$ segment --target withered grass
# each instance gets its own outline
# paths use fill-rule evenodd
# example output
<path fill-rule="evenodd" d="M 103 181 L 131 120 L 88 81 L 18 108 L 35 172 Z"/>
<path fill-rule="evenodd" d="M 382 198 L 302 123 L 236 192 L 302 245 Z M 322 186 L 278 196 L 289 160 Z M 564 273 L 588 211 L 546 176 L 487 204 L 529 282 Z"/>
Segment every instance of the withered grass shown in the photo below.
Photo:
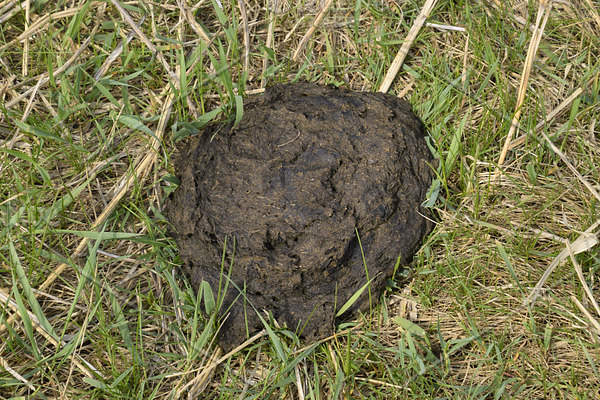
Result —
<path fill-rule="evenodd" d="M 200 398 L 205 399 L 600 398 L 600 310 L 598 303 L 600 199 L 600 64 L 600 3 L 591 0 L 489 1 L 265 1 L 169 0 L 161 2 L 4 0 L 0 8 L 0 398 Z M 431 201 L 437 225 L 407 273 L 396 278 L 371 315 L 340 323 L 334 336 L 311 345 L 276 323 L 225 355 L 213 340 L 219 322 L 204 316 L 207 297 L 198 296 L 179 274 L 177 252 L 161 212 L 166 198 L 176 187 L 172 164 L 176 136 L 196 133 L 187 122 L 241 118 L 241 99 L 275 83 L 307 80 L 367 91 L 382 89 L 408 99 L 429 128 L 431 147 L 439 159 L 437 186 Z"/>

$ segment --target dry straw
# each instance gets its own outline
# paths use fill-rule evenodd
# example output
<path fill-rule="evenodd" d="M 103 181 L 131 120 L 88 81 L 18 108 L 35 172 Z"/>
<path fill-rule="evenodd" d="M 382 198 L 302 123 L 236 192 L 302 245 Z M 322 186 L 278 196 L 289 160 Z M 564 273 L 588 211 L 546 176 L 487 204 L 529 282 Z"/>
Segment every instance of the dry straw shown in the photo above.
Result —
<path fill-rule="evenodd" d="M 311 26 L 307 31 L 297 47 L 292 57 L 292 61 L 297 61 L 301 53 L 308 42 L 323 19 L 325 15 L 333 3 L 333 0 L 328 0 L 327 2 L 321 10 L 317 15 L 314 21 Z"/>
<path fill-rule="evenodd" d="M 447 210 L 439 210 L 440 220 L 440 232 L 447 231 L 457 232 L 455 239 L 450 243 L 441 244 L 432 239 L 432 266 L 437 258 L 443 263 L 447 262 L 449 255 L 454 256 L 469 269 L 465 259 L 473 255 L 473 260 L 489 259 L 490 264 L 494 263 L 493 255 L 484 253 L 488 250 L 486 242 L 479 247 L 475 243 L 478 235 L 488 235 L 487 229 L 494 232 L 489 237 L 498 236 L 512 240 L 529 238 L 533 241 L 547 243 L 554 249 L 559 245 L 560 254 L 547 262 L 543 257 L 537 258 L 537 264 L 530 260 L 525 261 L 515 256 L 515 269 L 522 283 L 526 281 L 525 275 L 545 271 L 533 289 L 533 282 L 524 284 L 525 296 L 515 290 L 516 285 L 506 281 L 496 284 L 495 275 L 486 276 L 484 280 L 473 279 L 473 295 L 484 294 L 486 306 L 495 307 L 499 310 L 489 314 L 473 312 L 468 309 L 480 330 L 482 340 L 494 340 L 493 332 L 505 332 L 506 327 L 517 330 L 520 325 L 526 326 L 530 316 L 523 308 L 514 307 L 514 304 L 527 304 L 532 310 L 534 304 L 548 284 L 549 277 L 570 259 L 574 269 L 565 271 L 569 274 L 577 274 L 583 296 L 576 297 L 564 294 L 572 288 L 561 287 L 554 289 L 558 299 L 566 299 L 568 304 L 564 314 L 569 316 L 572 320 L 561 320 L 561 315 L 548 315 L 546 322 L 551 329 L 553 324 L 560 327 L 561 321 L 569 326 L 576 324 L 587 327 L 589 332 L 596 341 L 600 335 L 600 309 L 582 269 L 574 255 L 585 253 L 599 245 L 598 232 L 600 221 L 594 223 L 585 232 L 575 231 L 585 229 L 576 224 L 565 224 L 569 227 L 564 230 L 552 228 L 561 226 L 561 222 L 551 219 L 556 217 L 552 209 L 539 211 L 544 215 L 544 219 L 536 220 L 533 227 L 530 220 L 507 218 L 506 227 L 502 225 L 504 216 L 512 216 L 508 210 L 506 215 L 500 210 L 490 210 L 486 219 L 477 220 L 468 199 L 461 198 L 466 206 L 461 209 L 461 213 L 452 213 Z M 100 189 L 104 193 L 111 192 L 106 201 L 97 201 L 99 214 L 86 230 L 96 230 L 102 227 L 133 187 L 144 184 L 152 172 L 157 173 L 156 169 L 161 143 L 166 134 L 167 121 L 173 117 L 174 94 L 171 90 L 179 88 L 179 70 L 168 64 L 158 45 L 156 38 L 144 36 L 142 28 L 143 16 L 136 20 L 126 11 L 131 9 L 122 7 L 125 2 L 112 0 L 110 2 L 98 1 L 87 2 L 88 12 L 92 11 L 95 15 L 86 34 L 88 38 L 79 42 L 78 46 L 72 43 L 68 48 L 72 55 L 66 57 L 66 61 L 49 74 L 45 73 L 25 78 L 8 87 L 5 92 L 10 100 L 4 105 L 12 111 L 19 107 L 20 119 L 25 122 L 36 111 L 36 107 L 58 118 L 56 108 L 46 90 L 52 76 L 57 86 L 67 81 L 68 74 L 79 64 L 83 64 L 89 62 L 89 55 L 98 51 L 98 43 L 94 43 L 93 38 L 107 20 L 103 15 L 107 7 L 114 11 L 113 5 L 119 12 L 110 17 L 123 21 L 129 31 L 119 44 L 123 47 L 130 40 L 137 41 L 146 46 L 163 68 L 162 75 L 167 77 L 158 87 L 157 95 L 152 97 L 147 108 L 140 110 L 141 116 L 160 115 L 153 137 L 139 149 L 134 150 L 126 171 L 121 173 Z M 473 160 L 473 168 L 483 167 L 486 171 L 478 177 L 484 179 L 479 181 L 480 186 L 493 181 L 492 175 L 501 175 L 500 183 L 509 192 L 517 197 L 519 186 L 525 187 L 530 183 L 522 180 L 526 172 L 518 168 L 518 162 L 511 164 L 511 169 L 504 168 L 509 150 L 522 150 L 517 147 L 539 139 L 540 145 L 549 147 L 560 159 L 559 163 L 564 163 L 567 177 L 562 176 L 556 180 L 557 185 L 568 184 L 567 180 L 572 176 L 576 178 L 594 199 L 600 199 L 597 182 L 592 178 L 594 172 L 580 173 L 582 162 L 568 147 L 568 143 L 566 148 L 554 145 L 553 140 L 557 140 L 549 133 L 545 135 L 544 130 L 549 127 L 576 102 L 577 98 L 587 91 L 593 82 L 573 81 L 573 85 L 561 89 L 564 93 L 571 94 L 563 100 L 556 101 L 557 106 L 538 122 L 533 131 L 518 135 L 519 121 L 526 116 L 529 111 L 526 97 L 528 85 L 535 86 L 538 78 L 538 70 L 532 67 L 541 41 L 545 38 L 544 30 L 553 6 L 550 0 L 542 0 L 539 4 L 535 24 L 528 25 L 528 21 L 515 13 L 503 2 L 495 0 L 481 5 L 482 9 L 495 7 L 504 11 L 508 11 L 505 15 L 521 24 L 518 28 L 533 32 L 520 78 L 515 106 L 510 128 L 496 166 L 492 163 L 486 163 L 469 154 L 465 154 L 464 161 Z M 240 21 L 238 25 L 240 30 L 239 40 L 243 42 L 243 70 L 254 76 L 260 76 L 261 72 L 267 72 L 266 58 L 252 56 L 250 50 L 256 43 L 255 33 L 260 32 L 260 44 L 267 42 L 278 56 L 287 51 L 285 58 L 292 54 L 294 60 L 300 60 L 307 47 L 319 42 L 319 29 L 328 14 L 332 14 L 338 10 L 333 8 L 333 1 L 329 0 L 315 17 L 311 25 L 305 25 L 307 16 L 300 16 L 294 21 L 270 10 L 264 21 L 265 29 L 258 32 L 256 15 L 263 19 L 264 11 L 257 12 L 261 6 L 247 1 L 238 2 Z M 253 376 L 259 367 L 260 349 L 266 354 L 266 347 L 259 344 L 267 335 L 263 331 L 232 351 L 224 355 L 216 348 L 211 347 L 203 355 L 204 359 L 191 361 L 184 365 L 180 364 L 160 377 L 167 382 L 164 386 L 172 397 L 183 397 L 206 396 L 211 386 L 219 384 L 218 368 L 227 360 L 233 358 L 231 365 L 235 365 L 236 355 L 243 350 L 250 352 L 258 350 L 256 361 L 256 369 L 248 376 Z M 30 0 L 25 0 L 18 2 L 0 2 L 0 23 L 4 23 L 16 15 L 24 15 L 24 28 L 23 33 L 8 37 L 12 39 L 0 46 L 0 51 L 19 46 L 25 53 L 23 60 L 19 59 L 15 70 L 18 74 L 32 71 L 33 55 L 27 54 L 27 47 L 33 48 L 34 40 L 51 28 L 65 23 L 82 11 L 82 6 L 69 6 L 52 14 L 38 15 L 37 20 L 32 8 L 31 15 L 27 15 Z M 440 329 L 440 336 L 463 341 L 468 332 L 461 324 L 468 319 L 461 314 L 463 306 L 457 311 L 457 300 L 452 291 L 454 283 L 451 283 L 441 289 L 444 293 L 436 301 L 434 306 L 428 307 L 416 304 L 419 309 L 419 317 L 409 318 L 424 326 L 428 324 L 433 329 Z M 482 360 L 488 356 L 477 352 L 477 344 L 457 358 L 447 358 L 449 368 L 448 381 L 457 382 L 456 374 L 464 374 L 464 378 L 476 384 L 480 382 L 486 384 L 498 376 L 493 364 L 478 363 L 480 354 Z M 7 335 L 6 330 L 9 326 L 16 331 L 21 327 L 17 319 L 33 321 L 34 333 L 49 344 L 49 353 L 65 347 L 64 343 L 46 331 L 30 308 L 18 308 L 9 291 L 0 289 L 0 302 L 6 306 L 6 320 L 0 327 L 0 334 Z M 190 32 L 198 38 L 198 43 L 207 51 L 215 51 L 211 47 L 214 40 L 219 39 L 220 32 L 214 32 L 197 22 L 194 13 L 198 8 L 206 6 L 206 2 L 187 2 L 183 0 L 177 0 L 176 5 L 170 4 L 171 10 L 180 10 L 179 16 L 180 32 L 187 24 Z M 379 90 L 384 92 L 389 90 L 418 34 L 423 25 L 437 3 L 435 0 L 427 0 L 420 11 L 387 73 Z M 32 367 L 13 359 L 6 351 L 0 359 L 0 367 L 17 382 L 21 382 L 25 390 L 39 390 L 39 377 L 28 375 Z M 552 340 L 552 348 L 544 357 L 543 362 L 552 374 L 562 365 L 566 365 L 576 359 L 583 359 L 581 350 L 564 347 L 567 341 Z M 95 359 L 87 353 L 74 353 L 70 355 L 69 379 L 79 374 L 86 377 L 99 376 L 96 366 L 102 371 L 109 371 L 103 360 Z M 343 369 L 339 353 L 333 349 L 346 337 L 347 330 L 317 343 L 294 351 L 289 356 L 299 357 L 314 345 L 321 345 L 330 360 L 325 368 L 336 373 Z M 36 288 L 35 293 L 36 297 L 47 295 L 47 291 L 56 291 L 61 289 L 59 276 L 64 275 L 70 264 L 51 265 L 55 268 L 43 283 Z M 386 381 L 385 375 L 371 374 L 369 369 L 365 375 L 357 376 L 351 380 L 382 388 L 388 387 L 397 390 L 407 389 L 405 386 Z M 114 49 L 101 49 L 107 52 L 104 64 L 96 72 L 96 80 L 104 78 L 114 68 L 123 48 L 118 46 Z M 473 31 L 464 43 L 462 64 L 463 72 L 463 85 L 468 84 L 467 78 L 468 64 L 475 61 L 469 52 L 470 41 L 481 32 Z M 595 28 L 600 28 L 600 18 L 592 0 L 583 0 L 579 3 L 591 16 L 585 22 Z M 73 259 L 85 252 L 89 245 L 87 237 L 69 245 L 65 257 Z M 290 396 L 297 398 L 309 397 L 301 381 L 301 363 L 294 367 L 293 383 L 298 387 Z M 89 166 L 80 182 L 86 180 L 97 181 L 99 172 L 112 160 L 103 160 Z M 388 334 L 397 344 L 398 329 L 389 323 L 377 331 L 381 342 L 385 342 L 384 334 Z M 529 345 L 536 342 L 529 340 L 528 333 L 523 333 L 524 341 L 528 345 L 522 348 L 524 354 L 530 351 L 531 359 L 535 361 L 537 354 L 532 354 L 539 348 Z M 3 146 L 8 149 L 21 142 L 21 134 L 16 128 L 13 136 L 4 142 Z M 585 212 L 582 207 L 567 211 L 569 221 L 580 219 Z M 185 325 L 176 299 L 173 318 L 179 326 Z M 574 201 L 585 202 L 580 193 L 567 189 L 559 195 L 578 196 Z M 509 372 L 513 374 L 530 373 L 535 376 L 534 368 L 523 367 Z M 187 69 L 197 68 L 198 62 L 206 62 L 210 70 L 210 61 L 203 57 L 197 57 Z M 506 354 L 507 358 L 513 360 L 515 367 L 521 356 L 521 347 L 518 352 Z M 170 345 L 177 349 L 185 358 L 187 342 Z M 471 98 L 464 96 L 461 101 L 460 110 L 464 107 L 478 107 L 471 103 Z M 246 93 L 260 93 L 259 82 L 255 81 Z M 354 87 L 359 87 L 364 84 L 355 77 L 353 81 L 351 70 L 349 82 Z M 554 9 L 567 8 L 567 2 L 554 2 Z M 0 201 L 1 206 L 22 195 L 17 194 Z M 502 207 L 518 209 L 507 196 L 506 202 Z M 431 28 L 452 29 L 450 25 L 431 24 Z M 73 389 L 73 384 L 69 382 L 61 382 L 65 391 Z M 566 55 L 572 43 L 569 38 L 563 46 Z M 189 114 L 195 114 L 193 101 L 188 101 Z M 553 193 L 538 185 L 533 190 L 540 190 L 541 194 Z M 360 336 L 361 322 L 354 329 L 353 336 Z M 402 92 L 406 92 L 419 83 L 412 81 Z M 555 68 L 543 64 L 539 66 L 541 72 Z M 565 238 L 574 232 L 576 240 L 570 242 Z M 590 374 L 581 379 L 589 379 L 585 382 L 596 382 Z M 243 375 L 250 371 L 243 366 L 238 368 Z M 205 97 L 211 99 L 219 97 L 209 92 Z M 569 79 L 576 75 L 573 71 L 578 67 L 573 65 Z M 500 270 L 497 277 L 499 281 L 505 278 Z M 543 179 L 549 183 L 548 177 L 538 177 L 538 182 Z M 303 34 L 297 34 L 297 30 L 305 27 Z M 178 22 L 172 18 L 169 22 L 176 26 Z M 473 117 L 475 125 L 478 117 L 475 111 Z M 523 146 L 523 152 L 530 150 L 530 146 Z M 555 310 L 555 304 L 549 304 L 550 310 Z M 565 205 L 557 198 L 558 207 Z M 166 336 L 170 335 L 168 329 L 163 327 Z M 316 44 L 313 50 L 316 54 L 319 50 Z M 169 317 L 165 317 L 164 327 L 167 325 Z M 594 132 L 594 121 L 589 131 Z M 541 201 L 537 204 L 530 203 L 535 207 L 540 206 Z M 547 44 L 552 51 L 553 42 Z M 396 308 L 407 307 L 401 303 Z M 159 3 L 153 3 L 156 8 L 160 7 Z M 504 95 L 490 92 L 493 96 Z M 592 353 L 590 357 L 595 358 L 597 353 Z M 575 135 L 571 135 L 567 139 L 572 140 Z M 378 77 L 368 77 L 374 81 Z M 46 302 L 43 307 L 47 307 L 50 302 Z M 338 34 L 329 31 L 325 34 Z M 558 169 L 557 175 L 564 171 Z M 529 2 L 532 6 L 538 2 Z M 29 140 L 38 140 L 32 136 Z M 387 345 L 393 346 L 390 340 Z M 317 373 L 322 371 L 318 366 Z M 501 238 L 497 242 L 505 242 Z M 154 288 L 160 292 L 162 288 Z"/>
<path fill-rule="evenodd" d="M 536 285 L 522 304 L 525 305 L 533 306 L 546 282 L 554 270 L 571 254 L 578 254 L 587 251 L 599 243 L 598 234 L 595 230 L 600 224 L 600 220 L 591 226 L 583 233 L 571 245 L 567 240 L 566 246 L 552 262 L 546 270 Z"/>
<path fill-rule="evenodd" d="M 413 23 L 413 25 L 409 31 L 405 40 L 390 67 L 378 91 L 384 93 L 388 91 L 392 83 L 399 71 L 407 55 L 409 50 L 412 45 L 425 21 L 438 1 L 436 0 L 427 0 L 423 6 L 420 13 Z"/>
<path fill-rule="evenodd" d="M 523 110 L 523 105 L 526 95 L 531 70 L 536 53 L 542 38 L 543 32 L 551 11 L 552 5 L 552 0 L 541 0 L 539 6 L 533 35 L 530 42 L 520 82 L 515 113 L 512 120 L 511 125 L 502 150 L 497 163 L 497 168 L 494 176 L 497 177 L 504 162 L 514 134 L 518 126 L 520 117 Z"/>
<path fill-rule="evenodd" d="M 128 190 L 132 187 L 134 183 L 138 183 L 146 177 L 158 158 L 158 153 L 167 123 L 170 118 L 174 95 L 170 91 L 170 85 L 178 88 L 179 80 L 169 67 L 165 60 L 140 30 L 137 25 L 121 5 L 115 2 L 115 6 L 119 9 L 123 18 L 138 36 L 153 52 L 157 53 L 157 58 L 161 59 L 170 77 L 173 81 L 166 86 L 163 92 L 166 96 L 157 128 L 153 137 L 149 144 L 148 149 L 134 167 L 121 178 L 112 190 L 115 194 L 106 207 L 93 223 L 91 229 L 99 229 L 112 213 Z M 38 288 L 36 294 L 44 291 L 67 269 L 68 264 L 61 262 Z M 53 75 L 57 76 L 63 73 L 69 66 L 75 62 L 89 44 L 95 30 L 91 34 L 78 49 L 74 55 L 61 67 L 54 71 Z M 6 104 L 7 108 L 13 106 L 26 97 L 37 93 L 37 88 L 49 82 L 49 74 L 43 74 L 35 87 L 18 96 Z M 89 238 L 84 237 L 70 256 L 74 259 L 87 249 Z M 0 333 L 4 331 L 8 325 L 14 321 L 15 314 L 8 320 L 8 324 L 0 325 Z M 73 13 L 77 10 L 68 10 Z"/>

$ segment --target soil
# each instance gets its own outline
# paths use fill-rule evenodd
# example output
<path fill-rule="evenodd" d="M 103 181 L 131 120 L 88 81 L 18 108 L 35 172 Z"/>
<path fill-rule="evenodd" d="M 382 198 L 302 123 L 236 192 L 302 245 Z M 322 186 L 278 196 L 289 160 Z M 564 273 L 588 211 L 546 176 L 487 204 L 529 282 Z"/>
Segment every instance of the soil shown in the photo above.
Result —
<path fill-rule="evenodd" d="M 336 312 L 370 280 L 370 299 L 376 302 L 400 259 L 400 265 L 408 265 L 432 227 L 421 207 L 433 177 L 431 166 L 433 158 L 425 142 L 423 124 L 412 112 L 409 104 L 391 95 L 351 91 L 307 83 L 278 84 L 266 90 L 264 94 L 246 99 L 241 123 L 236 128 L 231 125 L 211 125 L 199 136 L 189 139 L 180 147 L 174 170 L 182 182 L 168 202 L 166 216 L 172 224 L 184 272 L 197 290 L 203 280 L 209 283 L 216 297 L 220 287 L 223 303 L 219 313 L 224 320 L 219 333 L 219 343 L 226 351 L 241 343 L 250 335 L 265 328 L 256 311 L 268 322 L 268 314 L 281 326 L 286 326 L 308 342 L 333 334 Z M 369 308 L 369 293 L 366 289 L 344 316 Z M 227 254 L 222 264 L 224 246 Z"/>

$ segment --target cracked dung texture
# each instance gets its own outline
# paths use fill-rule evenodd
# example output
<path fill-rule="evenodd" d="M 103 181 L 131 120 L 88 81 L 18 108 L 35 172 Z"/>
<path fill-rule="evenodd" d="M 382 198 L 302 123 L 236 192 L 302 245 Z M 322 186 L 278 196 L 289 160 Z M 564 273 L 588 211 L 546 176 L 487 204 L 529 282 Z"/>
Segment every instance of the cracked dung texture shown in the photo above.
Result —
<path fill-rule="evenodd" d="M 393 96 L 380 93 L 355 92 L 307 83 L 269 87 L 263 95 L 246 98 L 242 122 L 235 129 L 230 125 L 211 125 L 200 136 L 189 139 L 180 147 L 175 169 L 181 183 L 167 205 L 167 217 L 173 226 L 184 271 L 197 290 L 203 280 L 209 283 L 215 295 L 226 280 L 221 277 L 221 262 L 226 236 L 227 242 L 225 273 L 229 270 L 235 237 L 235 252 L 231 270 L 231 278 L 220 313 L 226 319 L 219 333 L 219 343 L 227 351 L 264 327 L 254 310 L 271 312 L 275 320 L 310 342 L 333 334 L 335 315 L 342 305 L 368 281 L 365 269 L 367 265 L 372 301 L 377 301 L 400 256 L 401 265 L 408 264 L 433 226 L 419 213 L 433 176 L 430 165 L 433 160 L 425 142 L 423 124 L 411 111 L 409 104 Z M 346 315 L 369 308 L 369 295 L 366 289 Z M 356 232 L 364 250 L 364 264 Z M 245 299 L 236 287 L 245 292 Z"/>

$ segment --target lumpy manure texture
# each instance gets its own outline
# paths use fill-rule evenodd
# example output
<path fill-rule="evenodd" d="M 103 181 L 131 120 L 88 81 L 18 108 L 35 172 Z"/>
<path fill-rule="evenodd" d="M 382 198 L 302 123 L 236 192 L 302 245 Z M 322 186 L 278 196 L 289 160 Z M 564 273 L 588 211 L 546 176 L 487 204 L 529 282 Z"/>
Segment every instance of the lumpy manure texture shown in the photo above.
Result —
<path fill-rule="evenodd" d="M 357 92 L 307 83 L 277 85 L 245 100 L 242 122 L 236 127 L 230 124 L 208 126 L 202 134 L 187 140 L 180 146 L 174 169 L 182 183 L 168 201 L 166 215 L 173 229 L 185 273 L 196 290 L 204 280 L 209 283 L 215 296 L 227 286 L 219 313 L 225 320 L 219 332 L 219 342 L 223 348 L 230 349 L 264 327 L 256 311 L 266 320 L 268 312 L 280 326 L 285 326 L 309 342 L 333 334 L 335 315 L 342 306 L 370 280 L 371 300 L 377 301 L 398 260 L 402 266 L 408 264 L 432 227 L 421 207 L 433 177 L 432 156 L 425 142 L 423 125 L 406 102 L 388 94 Z M 366 289 L 346 314 L 369 308 L 369 293 Z M 222 265 L 224 246 L 227 255 Z"/>

